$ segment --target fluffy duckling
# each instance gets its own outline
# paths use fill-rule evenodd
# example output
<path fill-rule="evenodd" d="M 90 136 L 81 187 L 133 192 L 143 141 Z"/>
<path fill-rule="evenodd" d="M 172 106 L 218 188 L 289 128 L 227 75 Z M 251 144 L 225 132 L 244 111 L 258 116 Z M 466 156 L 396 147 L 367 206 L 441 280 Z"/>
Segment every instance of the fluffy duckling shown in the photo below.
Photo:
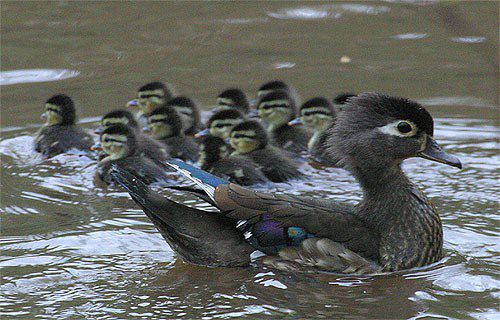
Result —
<path fill-rule="evenodd" d="M 128 126 L 134 130 L 135 132 L 137 143 L 137 152 L 151 159 L 162 161 L 169 158 L 168 148 L 164 145 L 149 136 L 142 133 L 137 122 L 130 111 L 119 109 L 110 112 L 102 117 L 99 133 L 112 126 L 118 124 L 122 124 Z"/>
<path fill-rule="evenodd" d="M 273 146 L 269 145 L 266 131 L 258 121 L 248 120 L 237 125 L 233 128 L 230 134 L 230 143 L 234 150 L 233 155 L 241 155 L 249 158 L 260 167 L 261 170 L 268 179 L 274 182 L 284 182 L 288 180 L 301 177 L 302 173 L 298 169 L 297 165 L 289 158 L 285 156 L 281 150 Z"/>
<path fill-rule="evenodd" d="M 252 160 L 244 156 L 234 155 L 230 156 L 232 149 L 224 140 L 218 137 L 210 135 L 206 135 L 200 142 L 200 157 L 198 161 L 200 168 L 217 176 L 240 185 L 251 185 L 268 182 L 268 180 Z"/>
<path fill-rule="evenodd" d="M 266 83 L 259 87 L 257 94 L 257 99 L 259 99 L 268 94 L 272 92 L 279 91 L 285 91 L 297 106 L 297 102 L 298 98 L 297 95 L 296 90 L 281 80 L 274 80 L 272 81 L 266 82 Z"/>
<path fill-rule="evenodd" d="M 171 90 L 168 86 L 161 82 L 155 81 L 156 82 L 151 82 L 144 85 L 138 89 L 137 98 L 132 100 L 127 103 L 127 107 L 139 107 L 139 111 L 136 116 L 140 123 L 142 127 L 147 127 L 147 118 L 150 113 L 158 107 L 164 104 L 168 100 L 173 98 L 173 94 Z"/>
<path fill-rule="evenodd" d="M 129 126 L 119 123 L 110 126 L 104 129 L 100 136 L 100 143 L 106 156 L 100 160 L 97 168 L 96 179 L 96 184 L 103 182 L 107 184 L 111 183 L 113 179 L 110 173 L 113 163 L 127 168 L 138 175 L 143 178 L 145 183 L 150 183 L 158 181 L 165 181 L 170 180 L 166 174 L 165 170 L 159 167 L 150 159 L 143 156 L 139 152 L 137 136 L 135 130 Z"/>
<path fill-rule="evenodd" d="M 326 148 L 325 143 L 328 136 L 327 130 L 333 126 L 336 117 L 336 113 L 334 107 L 326 98 L 320 97 L 316 97 L 305 102 L 300 108 L 300 116 L 289 123 L 290 126 L 303 125 L 314 132 L 308 143 L 308 151 L 314 158 L 324 163 Z"/>
<path fill-rule="evenodd" d="M 45 157 L 49 158 L 65 152 L 71 149 L 76 149 L 89 151 L 93 143 L 93 137 L 75 125 L 76 119 L 76 113 L 74 104 L 71 98 L 63 94 L 59 94 L 53 96 L 46 101 L 45 106 L 45 111 L 42 115 L 46 122 L 36 135 L 35 142 L 35 150 L 40 153 Z"/>
<path fill-rule="evenodd" d="M 228 138 L 230 133 L 234 126 L 246 120 L 245 116 L 242 113 L 235 109 L 228 109 L 224 110 L 221 110 L 212 115 L 209 119 L 207 123 L 207 128 L 197 133 L 195 137 L 199 137 L 210 134 L 217 137 L 224 139 L 224 140 Z"/>
<path fill-rule="evenodd" d="M 295 126 L 289 126 L 288 123 L 294 119 L 296 114 L 295 105 L 289 94 L 284 91 L 274 91 L 262 96 L 259 100 L 257 106 L 259 117 L 268 125 L 267 128 L 270 138 L 272 144 L 279 147 L 295 153 L 299 153 L 307 150 L 307 144 L 310 138 L 310 134 L 302 128 Z"/>
<path fill-rule="evenodd" d="M 183 97 L 176 97 L 165 102 L 167 106 L 172 106 L 177 112 L 180 116 L 184 132 L 187 135 L 193 135 L 199 130 L 200 126 L 200 112 L 198 107 L 191 98 Z"/>
<path fill-rule="evenodd" d="M 215 110 L 235 109 L 241 112 L 242 114 L 247 115 L 250 110 L 250 105 L 247 97 L 245 93 L 241 89 L 237 88 L 231 88 L 224 91 L 218 95 L 216 102 Z"/>
<path fill-rule="evenodd" d="M 182 124 L 181 118 L 173 106 L 163 106 L 154 110 L 148 117 L 148 123 L 151 134 L 152 137 L 167 146 L 171 157 L 183 159 L 182 160 L 195 162 L 198 160 L 199 148 L 193 138 L 184 134 Z"/>

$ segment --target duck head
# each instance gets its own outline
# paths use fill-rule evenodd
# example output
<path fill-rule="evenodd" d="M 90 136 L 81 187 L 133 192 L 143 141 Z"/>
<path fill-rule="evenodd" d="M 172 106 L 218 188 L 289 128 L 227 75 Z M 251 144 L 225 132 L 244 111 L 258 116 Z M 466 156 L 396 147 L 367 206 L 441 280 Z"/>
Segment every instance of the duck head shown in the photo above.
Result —
<path fill-rule="evenodd" d="M 139 126 L 132 113 L 128 110 L 118 109 L 105 114 L 101 120 L 100 126 L 96 132 L 96 133 L 100 133 L 104 130 L 113 125 L 117 124 L 121 124 L 132 127 L 133 129 L 138 130 Z"/>
<path fill-rule="evenodd" d="M 250 108 L 248 98 L 242 90 L 238 88 L 231 88 L 224 91 L 218 95 L 216 102 L 216 107 L 218 110 L 231 109 L 235 109 L 239 111 L 244 114 L 248 113 Z"/>
<path fill-rule="evenodd" d="M 267 82 L 258 88 L 257 97 L 259 99 L 269 93 L 277 91 L 284 91 L 290 94 L 291 88 L 284 82 L 280 80 L 275 80 Z"/>
<path fill-rule="evenodd" d="M 334 155 L 341 156 L 343 164 L 354 173 L 364 172 L 365 176 L 370 172 L 373 176 L 377 172 L 384 172 L 400 165 L 403 160 L 413 157 L 420 157 L 430 160 L 461 168 L 460 160 L 442 150 L 433 137 L 434 130 L 432 117 L 422 105 L 408 99 L 388 96 L 376 93 L 365 93 L 349 99 L 345 111 L 338 116 L 335 126 L 331 130 L 327 143 L 329 147 L 328 151 L 334 158 Z"/>
<path fill-rule="evenodd" d="M 259 122 L 253 120 L 249 120 L 241 123 L 237 125 L 231 130 L 230 137 L 230 146 L 234 149 L 236 154 L 244 154 L 249 153 L 256 150 L 265 148 L 268 143 L 268 139 L 267 134 L 265 130 Z"/>
<path fill-rule="evenodd" d="M 100 144 L 103 151 L 108 155 L 105 159 L 114 160 L 121 159 L 133 154 L 137 146 L 137 142 L 135 134 L 133 129 L 126 125 L 122 124 L 115 124 L 110 126 L 103 130 L 100 136 Z"/>
<path fill-rule="evenodd" d="M 174 107 L 170 106 L 163 106 L 154 110 L 148 117 L 148 124 L 150 131 L 151 136 L 156 139 L 159 140 L 180 135 L 182 134 L 182 122 L 180 117 Z"/>
<path fill-rule="evenodd" d="M 199 126 L 200 119 L 198 106 L 190 98 L 184 97 L 176 97 L 171 99 L 165 104 L 172 107 L 176 110 L 180 117 L 184 131 L 185 132 L 190 132 Z"/>
<path fill-rule="evenodd" d="M 209 134 L 220 138 L 225 139 L 229 138 L 229 135 L 234 126 L 244 121 L 245 117 L 242 113 L 235 109 L 227 109 L 225 110 L 221 110 L 212 115 L 209 119 L 207 123 L 207 129 L 206 129 L 199 132 L 194 136 L 199 137 Z"/>
<path fill-rule="evenodd" d="M 130 101 L 127 104 L 128 107 L 139 107 L 144 114 L 148 114 L 156 108 L 172 97 L 172 93 L 164 83 L 157 81 L 151 82 L 139 88 L 137 98 Z"/>
<path fill-rule="evenodd" d="M 257 104 L 257 108 L 259 116 L 262 120 L 269 124 L 268 130 L 271 131 L 278 127 L 285 125 L 289 122 L 295 118 L 296 111 L 295 110 L 295 105 L 293 101 L 290 97 L 288 93 L 284 91 L 275 91 L 262 96 L 259 100 Z"/>
<path fill-rule="evenodd" d="M 321 97 L 316 97 L 318 98 L 313 98 L 305 102 L 300 108 L 299 117 L 289 122 L 289 125 L 298 125 L 302 124 L 316 132 L 322 132 L 329 128 L 332 124 L 336 116 L 335 111 L 332 104 L 325 98 Z"/>
<path fill-rule="evenodd" d="M 46 101 L 45 106 L 45 110 L 41 117 L 46 121 L 45 124 L 47 126 L 60 125 L 73 125 L 76 120 L 76 113 L 74 104 L 72 100 L 69 96 L 63 94 L 59 94 L 53 96 Z"/>
<path fill-rule="evenodd" d="M 198 162 L 199 166 L 204 170 L 204 167 L 216 162 L 228 156 L 231 152 L 231 148 L 224 140 L 219 137 L 214 136 L 210 135 L 206 135 L 201 139 L 200 144 L 200 156 Z"/>

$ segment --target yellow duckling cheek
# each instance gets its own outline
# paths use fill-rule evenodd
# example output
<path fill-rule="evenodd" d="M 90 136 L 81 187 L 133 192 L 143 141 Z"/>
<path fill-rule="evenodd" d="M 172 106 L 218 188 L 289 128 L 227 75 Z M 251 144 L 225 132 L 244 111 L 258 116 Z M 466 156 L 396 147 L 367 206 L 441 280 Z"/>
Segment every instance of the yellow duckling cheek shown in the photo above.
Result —
<path fill-rule="evenodd" d="M 47 119 L 46 124 L 49 125 L 56 125 L 62 122 L 62 118 L 58 113 L 50 111 L 47 111 L 46 114 Z"/>
<path fill-rule="evenodd" d="M 248 140 L 241 140 L 235 141 L 233 144 L 233 140 L 232 138 L 231 143 L 232 147 L 236 150 L 237 153 L 242 154 L 248 153 L 254 151 L 257 147 L 257 143 L 256 141 Z"/>

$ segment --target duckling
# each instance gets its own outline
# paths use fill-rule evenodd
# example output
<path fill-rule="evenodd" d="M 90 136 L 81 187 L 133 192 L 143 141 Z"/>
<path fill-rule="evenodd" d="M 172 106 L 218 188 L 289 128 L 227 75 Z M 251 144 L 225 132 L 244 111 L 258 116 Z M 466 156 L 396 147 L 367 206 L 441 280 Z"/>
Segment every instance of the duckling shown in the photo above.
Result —
<path fill-rule="evenodd" d="M 216 110 L 235 109 L 241 112 L 242 114 L 247 115 L 250 110 L 250 105 L 247 97 L 241 89 L 237 88 L 231 88 L 225 90 L 217 96 L 215 111 Z"/>
<path fill-rule="evenodd" d="M 99 133 L 111 126 L 117 124 L 122 124 L 128 126 L 134 130 L 137 142 L 138 154 L 141 154 L 151 159 L 162 161 L 170 158 L 168 150 L 168 147 L 155 140 L 149 136 L 142 133 L 137 122 L 130 111 L 119 109 L 110 112 L 102 117 L 100 129 L 97 129 Z"/>
<path fill-rule="evenodd" d="M 295 163 L 291 159 L 284 155 L 282 151 L 275 147 L 268 144 L 268 138 L 265 130 L 259 122 L 252 120 L 248 120 L 237 125 L 233 128 L 230 134 L 230 143 L 234 150 L 232 155 L 241 155 L 249 158 L 258 165 L 261 170 L 268 179 L 274 182 L 284 182 L 292 179 L 301 178 L 302 174 Z"/>
<path fill-rule="evenodd" d="M 272 144 L 276 146 L 295 153 L 300 153 L 307 150 L 307 144 L 311 135 L 303 129 L 295 126 L 289 126 L 288 123 L 294 119 L 296 114 L 295 105 L 293 101 L 285 91 L 275 91 L 262 96 L 259 100 L 257 106 L 259 117 L 268 125 L 267 128 L 270 138 Z"/>
<path fill-rule="evenodd" d="M 188 160 L 194 162 L 198 161 L 199 148 L 192 137 L 186 136 L 182 130 L 182 123 L 181 118 L 173 106 L 162 106 L 152 111 L 148 118 L 149 127 L 152 137 L 168 147 L 169 149 L 170 156 L 184 160 Z"/>
<path fill-rule="evenodd" d="M 225 110 L 221 110 L 213 114 L 209 119 L 207 123 L 207 128 L 197 133 L 195 137 L 199 138 L 200 137 L 208 134 L 225 139 L 229 138 L 229 134 L 234 126 L 246 120 L 245 116 L 242 113 L 235 109 L 227 109 Z"/>
<path fill-rule="evenodd" d="M 300 117 L 297 118 L 288 123 L 291 126 L 303 124 L 314 132 L 308 143 L 308 150 L 312 157 L 322 162 L 326 162 L 325 151 L 326 153 L 326 148 L 325 143 L 328 136 L 328 129 L 334 125 L 336 114 L 334 107 L 326 98 L 320 97 L 316 97 L 305 102 L 300 108 Z"/>
<path fill-rule="evenodd" d="M 137 139 L 136 131 L 130 126 L 118 123 L 107 127 L 103 130 L 100 136 L 100 143 L 106 156 L 100 160 L 97 169 L 95 183 L 100 186 L 103 182 L 108 185 L 112 183 L 113 180 L 110 174 L 111 167 L 114 163 L 134 172 L 144 180 L 142 181 L 148 184 L 154 182 L 169 181 L 165 168 L 160 168 L 155 162 L 139 153 L 139 142 Z"/>
<path fill-rule="evenodd" d="M 165 238 L 179 255 L 189 262 L 213 266 L 244 266 L 250 264 L 249 252 L 256 248 L 266 254 L 260 263 L 283 270 L 311 272 L 317 270 L 349 274 L 369 274 L 395 271 L 424 266 L 437 262 L 443 257 L 443 239 L 442 224 L 437 211 L 424 194 L 403 171 L 400 164 L 407 158 L 418 157 L 461 168 L 460 160 L 444 151 L 433 138 L 433 119 L 423 106 L 411 100 L 374 93 L 365 93 L 349 99 L 346 110 L 339 116 L 327 139 L 328 152 L 341 155 L 346 168 L 351 171 L 363 190 L 363 199 L 355 205 L 328 199 L 322 200 L 309 197 L 258 192 L 230 183 L 180 161 L 169 161 L 170 166 L 184 174 L 202 188 L 199 192 L 200 196 L 219 210 L 219 214 L 192 208 L 155 194 L 129 171 L 117 167 L 113 173 L 119 183 L 145 211 Z"/>
<path fill-rule="evenodd" d="M 349 98 L 357 96 L 355 95 L 357 94 L 346 92 L 336 95 L 333 99 L 333 100 L 334 108 L 335 106 L 337 112 L 342 112 Z"/>
<path fill-rule="evenodd" d="M 53 96 L 46 101 L 45 106 L 45 111 L 41 116 L 47 121 L 38 132 L 35 141 L 35 150 L 43 155 L 44 157 L 49 158 L 65 152 L 71 149 L 77 149 L 90 152 L 90 148 L 93 144 L 93 140 L 92 136 L 76 126 L 76 113 L 74 104 L 72 100 L 69 96 L 63 94 L 59 94 Z"/>
<path fill-rule="evenodd" d="M 237 155 L 230 155 L 232 149 L 224 140 L 218 137 L 210 135 L 206 135 L 200 142 L 200 155 L 198 163 L 201 169 L 240 185 L 251 185 L 268 182 L 268 180 L 252 160 L 246 157 Z"/>
<path fill-rule="evenodd" d="M 182 125 L 184 129 L 184 133 L 191 136 L 198 132 L 200 125 L 200 112 L 198 106 L 190 98 L 184 97 L 176 97 L 167 101 L 166 105 L 174 107 L 177 112 L 181 118 Z"/>
<path fill-rule="evenodd" d="M 158 107 L 164 104 L 168 100 L 172 99 L 173 95 L 172 91 L 168 86 L 161 82 L 155 81 L 156 82 L 151 82 L 144 85 L 138 89 L 137 98 L 132 100 L 127 103 L 127 107 L 139 107 L 139 111 L 136 115 L 137 120 L 139 121 L 142 127 L 147 127 L 147 118 L 150 113 Z"/>
<path fill-rule="evenodd" d="M 274 80 L 272 81 L 266 82 L 266 83 L 259 87 L 257 94 L 257 99 L 259 99 L 268 94 L 277 91 L 283 91 L 287 93 L 289 97 L 295 105 L 298 105 L 298 96 L 296 90 L 281 80 Z"/>

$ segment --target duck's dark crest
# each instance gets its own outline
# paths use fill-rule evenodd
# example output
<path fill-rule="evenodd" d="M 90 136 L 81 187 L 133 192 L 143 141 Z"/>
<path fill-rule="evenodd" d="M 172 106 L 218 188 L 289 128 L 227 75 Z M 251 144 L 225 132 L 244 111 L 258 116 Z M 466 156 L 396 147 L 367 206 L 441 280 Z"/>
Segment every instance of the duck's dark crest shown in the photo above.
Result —
<path fill-rule="evenodd" d="M 424 107 L 418 103 L 402 97 L 393 97 L 382 94 L 374 93 L 364 93 L 354 97 L 350 98 L 347 104 L 364 108 L 369 108 L 382 116 L 387 117 L 387 116 L 401 120 L 410 120 L 421 130 L 427 133 L 428 135 L 433 136 L 433 121 L 432 117 Z"/>
<path fill-rule="evenodd" d="M 126 118 L 128 121 L 128 125 L 134 128 L 138 128 L 138 124 L 132 113 L 130 111 L 121 109 L 117 109 L 110 112 L 105 115 L 104 115 L 102 119 L 119 118 Z"/>
<path fill-rule="evenodd" d="M 155 81 L 146 84 L 140 87 L 138 91 L 140 92 L 145 91 L 157 90 L 160 89 L 164 91 L 165 92 L 169 91 L 168 90 L 165 84 L 159 81 Z"/>
<path fill-rule="evenodd" d="M 333 98 L 333 102 L 336 104 L 344 104 L 351 98 L 356 96 L 356 94 L 352 93 L 340 93 Z"/>
<path fill-rule="evenodd" d="M 207 127 L 210 127 L 210 125 L 213 121 L 223 119 L 245 119 L 245 116 L 239 111 L 235 109 L 224 109 L 226 110 L 221 110 L 215 113 L 211 116 L 207 122 Z"/>

